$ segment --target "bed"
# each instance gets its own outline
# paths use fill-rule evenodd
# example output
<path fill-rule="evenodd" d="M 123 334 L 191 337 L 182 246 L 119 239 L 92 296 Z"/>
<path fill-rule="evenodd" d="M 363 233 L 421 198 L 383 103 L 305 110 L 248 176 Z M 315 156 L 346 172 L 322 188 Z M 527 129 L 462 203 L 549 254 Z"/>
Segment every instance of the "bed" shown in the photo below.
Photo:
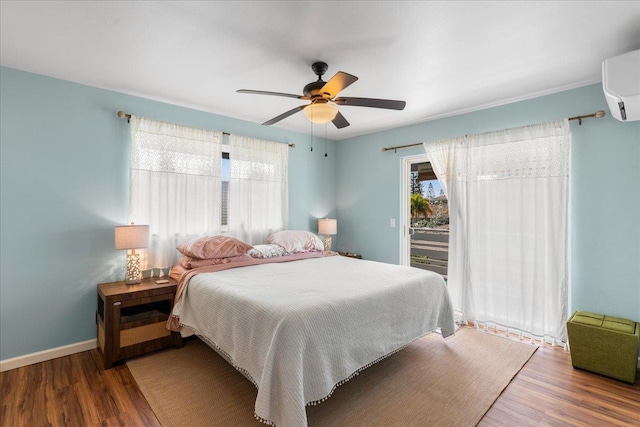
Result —
<path fill-rule="evenodd" d="M 258 387 L 254 416 L 262 422 L 279 426 L 307 426 L 305 407 L 326 400 L 337 387 L 376 362 L 400 350 L 414 340 L 438 329 L 444 338 L 454 333 L 453 310 L 445 282 L 440 275 L 425 270 L 339 256 L 316 256 L 279 257 L 278 262 L 262 260 L 255 265 L 219 268 L 213 272 L 191 271 L 188 276 L 182 275 L 181 289 L 172 313 L 173 320 L 178 321 L 183 336 L 195 334 L 224 357 Z"/>

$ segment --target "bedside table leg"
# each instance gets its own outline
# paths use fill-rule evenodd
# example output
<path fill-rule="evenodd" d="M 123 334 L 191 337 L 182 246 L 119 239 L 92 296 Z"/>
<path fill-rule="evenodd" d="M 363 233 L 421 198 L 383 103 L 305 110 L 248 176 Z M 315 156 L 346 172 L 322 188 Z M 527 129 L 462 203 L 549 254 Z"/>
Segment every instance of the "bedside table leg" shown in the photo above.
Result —
<path fill-rule="evenodd" d="M 103 354 L 103 358 L 104 370 L 107 370 L 112 368 L 114 363 Z"/>
<path fill-rule="evenodd" d="M 183 341 L 181 336 L 180 333 L 176 332 L 172 332 L 173 335 L 174 333 L 174 340 L 176 349 L 178 349 L 182 348 L 183 344 Z"/>

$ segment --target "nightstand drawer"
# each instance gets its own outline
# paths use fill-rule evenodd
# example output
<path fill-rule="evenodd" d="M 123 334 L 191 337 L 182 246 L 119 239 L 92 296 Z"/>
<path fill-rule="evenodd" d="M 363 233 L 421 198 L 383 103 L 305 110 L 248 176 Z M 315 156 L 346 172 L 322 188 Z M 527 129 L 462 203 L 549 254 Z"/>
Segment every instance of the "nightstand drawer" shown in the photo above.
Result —
<path fill-rule="evenodd" d="M 165 322 L 158 322 L 146 325 L 122 330 L 120 332 L 120 347 L 125 347 L 136 344 L 165 337 L 171 335 L 171 331 L 167 330 Z"/>

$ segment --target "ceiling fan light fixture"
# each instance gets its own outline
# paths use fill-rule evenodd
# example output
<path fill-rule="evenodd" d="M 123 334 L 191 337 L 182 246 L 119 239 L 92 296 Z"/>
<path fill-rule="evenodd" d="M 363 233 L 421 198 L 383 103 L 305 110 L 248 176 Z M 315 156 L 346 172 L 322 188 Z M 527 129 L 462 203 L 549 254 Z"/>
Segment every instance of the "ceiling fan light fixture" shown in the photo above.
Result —
<path fill-rule="evenodd" d="M 309 121 L 320 124 L 329 122 L 333 120 L 336 116 L 338 112 L 338 107 L 332 103 L 326 102 L 316 102 L 305 107 L 303 111 Z"/>

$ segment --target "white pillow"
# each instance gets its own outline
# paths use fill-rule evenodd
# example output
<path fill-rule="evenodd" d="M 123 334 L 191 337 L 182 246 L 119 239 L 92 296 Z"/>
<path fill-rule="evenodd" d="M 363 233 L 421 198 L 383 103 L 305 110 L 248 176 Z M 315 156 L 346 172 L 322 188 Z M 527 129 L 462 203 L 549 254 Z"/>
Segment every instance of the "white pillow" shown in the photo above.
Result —
<path fill-rule="evenodd" d="M 285 230 L 271 234 L 267 239 L 267 243 L 280 245 L 289 253 L 307 252 L 316 250 L 319 251 L 323 251 L 324 247 L 323 243 L 319 237 L 313 233 L 308 231 Z"/>
<path fill-rule="evenodd" d="M 286 250 L 282 246 L 275 244 L 261 244 L 259 245 L 255 245 L 252 249 L 247 252 L 247 254 L 254 258 L 270 258 L 274 257 L 283 256 L 287 254 Z"/>

